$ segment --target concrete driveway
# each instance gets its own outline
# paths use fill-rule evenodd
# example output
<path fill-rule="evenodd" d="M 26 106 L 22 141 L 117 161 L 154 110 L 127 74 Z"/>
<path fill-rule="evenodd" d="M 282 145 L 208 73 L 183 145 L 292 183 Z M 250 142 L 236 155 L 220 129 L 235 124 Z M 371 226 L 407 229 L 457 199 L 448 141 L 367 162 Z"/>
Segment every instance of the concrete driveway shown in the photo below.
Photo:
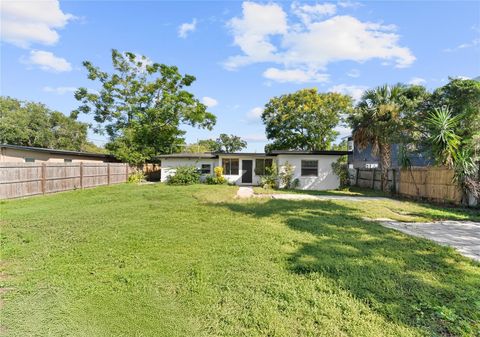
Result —
<path fill-rule="evenodd" d="M 463 255 L 478 261 L 480 261 L 480 222 L 466 221 L 443 221 L 427 223 L 408 223 L 393 221 L 382 221 L 381 224 L 386 227 L 398 230 L 411 235 L 429 239 L 443 245 L 451 246 L 455 248 Z"/>

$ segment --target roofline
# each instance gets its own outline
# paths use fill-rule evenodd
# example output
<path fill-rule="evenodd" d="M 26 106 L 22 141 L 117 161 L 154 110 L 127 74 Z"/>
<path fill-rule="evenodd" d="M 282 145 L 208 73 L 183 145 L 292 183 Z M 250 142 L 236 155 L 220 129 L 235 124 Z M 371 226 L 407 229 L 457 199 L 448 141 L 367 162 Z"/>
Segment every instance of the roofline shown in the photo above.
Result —
<path fill-rule="evenodd" d="M 164 159 L 185 158 L 212 159 L 220 158 L 218 157 L 222 156 L 226 156 L 230 157 L 234 156 L 243 157 L 271 157 L 279 155 L 347 155 L 353 153 L 350 151 L 324 150 L 325 151 L 312 151 L 290 150 L 274 150 L 268 153 L 256 153 L 236 152 L 232 153 L 222 152 L 200 153 L 178 153 L 159 155 L 154 158 Z"/>
<path fill-rule="evenodd" d="M 85 152 L 66 150 L 53 149 L 27 146 L 16 145 L 6 144 L 0 144 L 0 148 L 7 148 L 12 149 L 25 150 L 55 154 L 59 154 L 75 156 L 84 156 L 102 158 L 115 158 L 113 155 L 109 154 L 97 153 Z"/>

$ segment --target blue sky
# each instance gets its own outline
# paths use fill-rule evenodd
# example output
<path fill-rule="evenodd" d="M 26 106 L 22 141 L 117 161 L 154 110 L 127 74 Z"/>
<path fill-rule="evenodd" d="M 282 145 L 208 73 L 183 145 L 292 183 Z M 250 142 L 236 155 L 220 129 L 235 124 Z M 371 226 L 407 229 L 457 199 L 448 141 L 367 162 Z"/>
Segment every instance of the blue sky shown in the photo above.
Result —
<path fill-rule="evenodd" d="M 358 97 L 364 89 L 385 83 L 419 83 L 433 89 L 446 83 L 448 76 L 476 77 L 480 75 L 480 2 L 440 1 L 299 2 L 181 1 L 177 2 L 151 1 L 29 1 L 2 1 L 1 58 L 1 94 L 21 99 L 43 102 L 51 108 L 68 114 L 79 105 L 73 97 L 73 90 L 78 87 L 95 88 L 95 84 L 87 79 L 80 62 L 87 59 L 104 69 L 111 67 L 110 52 L 111 48 L 143 54 L 156 62 L 179 66 L 180 72 L 195 75 L 197 80 L 190 90 L 211 106 L 209 110 L 217 115 L 217 124 L 212 132 L 185 127 L 187 140 L 194 143 L 197 139 L 214 138 L 221 133 L 233 133 L 247 139 L 249 151 L 262 151 L 266 142 L 263 125 L 258 117 L 269 98 L 303 88 L 316 87 L 321 91 L 338 91 Z M 106 140 L 103 136 L 90 133 L 89 138 L 100 144 Z M 80 120 L 91 122 L 91 117 L 83 115 Z M 343 136 L 349 131 L 339 128 Z"/>

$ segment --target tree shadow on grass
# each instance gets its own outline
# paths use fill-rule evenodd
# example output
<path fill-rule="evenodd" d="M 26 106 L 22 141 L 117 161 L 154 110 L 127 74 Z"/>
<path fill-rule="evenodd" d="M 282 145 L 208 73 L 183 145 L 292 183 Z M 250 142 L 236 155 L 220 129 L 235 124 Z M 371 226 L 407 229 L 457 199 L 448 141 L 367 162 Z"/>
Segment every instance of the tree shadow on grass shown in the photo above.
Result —
<path fill-rule="evenodd" d="M 429 333 L 447 336 L 474 336 L 480 334 L 480 271 L 479 264 L 461 256 L 451 248 L 440 246 L 424 239 L 412 237 L 383 227 L 377 223 L 353 215 L 353 209 L 333 202 L 270 200 L 262 203 L 226 203 L 215 207 L 226 207 L 232 211 L 249 215 L 256 218 L 275 217 L 295 231 L 305 232 L 314 236 L 314 240 L 301 244 L 299 248 L 288 257 L 288 269 L 293 273 L 300 275 L 312 275 L 318 273 L 333 280 L 342 288 L 346 290 L 391 321 L 400 322 L 408 326 L 426 329 Z"/>

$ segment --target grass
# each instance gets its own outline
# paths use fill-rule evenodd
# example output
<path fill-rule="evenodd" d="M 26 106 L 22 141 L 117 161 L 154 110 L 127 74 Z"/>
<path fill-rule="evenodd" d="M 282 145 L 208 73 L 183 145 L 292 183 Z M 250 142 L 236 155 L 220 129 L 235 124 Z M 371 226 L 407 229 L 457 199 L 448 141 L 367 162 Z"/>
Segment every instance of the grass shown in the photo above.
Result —
<path fill-rule="evenodd" d="M 119 185 L 1 203 L 2 280 L 4 306 L 1 316 L 3 334 L 8 336 L 356 336 L 478 336 L 480 332 L 480 266 L 449 248 L 384 228 L 363 218 L 380 215 L 405 219 L 478 219 L 478 214 L 399 201 L 365 202 L 323 201 L 292 201 L 264 199 L 234 200 L 235 187 L 202 185 L 178 187 L 155 185 Z"/>
<path fill-rule="evenodd" d="M 266 194 L 278 194 L 293 193 L 298 194 L 321 195 L 331 195 L 336 196 L 340 195 L 351 196 L 369 196 L 380 197 L 389 196 L 389 194 L 383 192 L 370 189 L 366 189 L 357 187 L 350 187 L 340 190 L 329 190 L 321 191 L 311 190 L 289 189 L 277 189 L 258 187 L 254 187 L 254 192 L 261 195 Z"/>

